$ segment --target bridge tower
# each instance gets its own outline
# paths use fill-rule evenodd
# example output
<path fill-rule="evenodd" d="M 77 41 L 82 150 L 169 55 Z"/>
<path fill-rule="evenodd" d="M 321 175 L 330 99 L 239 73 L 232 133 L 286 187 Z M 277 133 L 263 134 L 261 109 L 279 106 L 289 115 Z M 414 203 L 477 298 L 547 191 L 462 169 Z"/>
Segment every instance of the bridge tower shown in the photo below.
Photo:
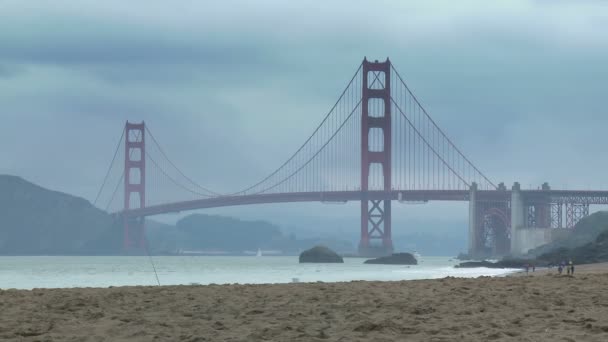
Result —
<path fill-rule="evenodd" d="M 124 173 L 124 211 L 145 207 L 146 171 L 145 130 L 145 121 L 139 124 L 131 123 L 127 121 L 125 125 L 125 150 Z M 125 251 L 135 248 L 145 248 L 145 232 L 144 217 L 139 217 L 133 218 L 123 215 L 124 232 L 123 247 Z"/>
<path fill-rule="evenodd" d="M 393 250 L 391 231 L 391 203 L 390 199 L 391 183 L 391 85 L 390 77 L 391 67 L 389 59 L 384 62 L 370 62 L 364 59 L 362 66 L 363 76 L 361 109 L 362 107 L 361 138 L 361 189 L 362 193 L 361 206 L 361 235 L 358 254 L 366 256 L 390 255 Z M 379 199 L 369 198 L 369 187 L 370 169 L 373 164 L 379 164 L 382 172 L 384 196 Z M 383 135 L 383 145 L 381 150 L 370 150 L 369 137 L 373 129 Z M 374 107 L 373 102 L 382 104 Z"/>

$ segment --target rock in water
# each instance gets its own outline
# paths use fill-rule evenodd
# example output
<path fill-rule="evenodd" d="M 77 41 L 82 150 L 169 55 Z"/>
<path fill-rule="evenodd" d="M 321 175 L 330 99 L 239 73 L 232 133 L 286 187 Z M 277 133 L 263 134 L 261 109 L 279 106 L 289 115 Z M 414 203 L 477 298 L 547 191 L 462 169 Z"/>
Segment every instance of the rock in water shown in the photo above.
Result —
<path fill-rule="evenodd" d="M 385 264 L 406 265 L 417 265 L 418 263 L 416 259 L 412 254 L 408 253 L 395 253 L 390 256 L 378 257 L 380 258 L 366 260 L 364 263 L 369 264 Z"/>
<path fill-rule="evenodd" d="M 343 263 L 343 258 L 339 255 L 330 249 L 324 246 L 316 246 L 312 248 L 305 251 L 300 254 L 299 259 L 299 263 Z"/>

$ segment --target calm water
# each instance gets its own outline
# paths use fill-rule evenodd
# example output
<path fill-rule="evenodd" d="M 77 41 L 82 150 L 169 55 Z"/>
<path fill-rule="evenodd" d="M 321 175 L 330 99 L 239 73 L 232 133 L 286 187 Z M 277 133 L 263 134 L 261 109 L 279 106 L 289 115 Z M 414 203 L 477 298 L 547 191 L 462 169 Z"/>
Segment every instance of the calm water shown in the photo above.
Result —
<path fill-rule="evenodd" d="M 162 285 L 188 284 L 265 283 L 283 283 L 292 282 L 296 277 L 299 282 L 332 282 L 358 280 L 400 280 L 442 278 L 447 276 L 464 277 L 475 277 L 483 275 L 502 275 L 513 271 L 481 268 L 475 269 L 456 269 L 452 266 L 458 262 L 447 257 L 423 257 L 420 264 L 415 266 L 371 265 L 363 264 L 364 259 L 356 258 L 345 258 L 345 264 L 299 264 L 297 256 L 240 257 L 190 256 L 159 256 L 152 258 Z M 147 257 L 120 257 L 116 256 L 86 257 L 0 257 L 0 289 L 15 288 L 26 289 L 47 287 L 51 288 L 70 287 L 100 287 L 130 285 L 156 285 L 156 280 L 151 263 Z"/>

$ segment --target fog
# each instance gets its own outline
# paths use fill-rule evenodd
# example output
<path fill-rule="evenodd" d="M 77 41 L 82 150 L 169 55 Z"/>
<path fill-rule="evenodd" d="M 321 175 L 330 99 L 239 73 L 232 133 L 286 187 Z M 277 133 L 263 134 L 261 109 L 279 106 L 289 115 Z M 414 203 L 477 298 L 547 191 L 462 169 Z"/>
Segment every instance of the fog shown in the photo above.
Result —
<path fill-rule="evenodd" d="M 195 2 L 103 1 L 64 1 L 42 2 L 3 1 L 0 5 L 0 152 L 0 174 L 16 174 L 41 185 L 93 200 L 104 175 L 125 120 L 145 121 L 176 164 L 199 183 L 221 192 L 235 191 L 260 180 L 290 156 L 318 125 L 364 57 L 374 59 L 390 58 L 427 110 L 472 162 L 494 182 L 520 182 L 524 188 L 534 188 L 547 181 L 555 188 L 582 189 L 607 189 L 605 171 L 608 166 L 603 139 L 608 122 L 604 102 L 608 68 L 608 4 L 599 0 L 571 3 L 564 1 L 435 1 L 416 4 L 394 1 L 369 2 L 335 1 L 328 5 L 276 1 L 246 2 Z M 358 231 L 358 207 L 351 203 L 341 207 L 319 205 L 271 205 L 227 208 L 204 211 L 253 219 L 268 219 L 284 226 L 325 230 L 352 225 L 353 235 Z M 460 229 L 464 234 L 467 215 L 466 204 L 431 203 L 414 208 L 397 205 L 394 214 L 395 225 L 416 231 Z M 178 216 L 158 217 L 160 221 L 173 222 Z"/>

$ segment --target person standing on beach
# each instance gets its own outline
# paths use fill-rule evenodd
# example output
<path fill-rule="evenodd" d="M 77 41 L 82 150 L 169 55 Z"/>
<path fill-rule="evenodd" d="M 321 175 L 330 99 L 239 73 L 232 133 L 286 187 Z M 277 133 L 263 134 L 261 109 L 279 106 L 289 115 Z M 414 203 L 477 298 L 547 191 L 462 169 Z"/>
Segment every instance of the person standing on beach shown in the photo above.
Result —
<path fill-rule="evenodd" d="M 570 275 L 574 275 L 574 265 L 572 261 L 573 260 L 569 260 L 569 273 Z"/>

